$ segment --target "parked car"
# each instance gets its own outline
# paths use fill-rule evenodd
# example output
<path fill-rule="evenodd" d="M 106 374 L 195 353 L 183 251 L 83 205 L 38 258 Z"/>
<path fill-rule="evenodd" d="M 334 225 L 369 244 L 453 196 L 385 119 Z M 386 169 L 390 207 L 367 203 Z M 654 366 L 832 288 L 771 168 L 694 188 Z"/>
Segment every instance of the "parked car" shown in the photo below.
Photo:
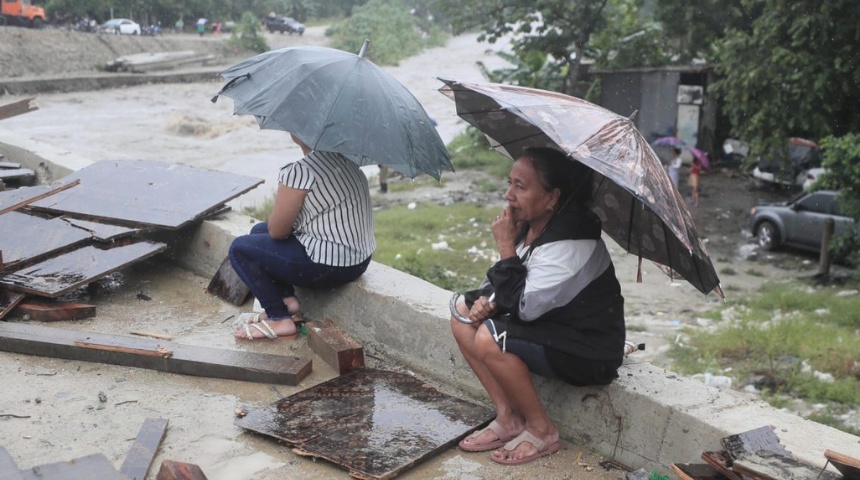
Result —
<path fill-rule="evenodd" d="M 129 19 L 119 18 L 111 19 L 105 22 L 100 26 L 99 31 L 103 33 L 113 34 L 136 35 L 141 35 L 141 26 L 137 23 Z"/>
<path fill-rule="evenodd" d="M 768 158 L 760 159 L 750 175 L 762 182 L 794 187 L 802 187 L 808 178 L 808 173 L 810 169 L 821 167 L 823 159 L 818 145 L 814 142 L 799 138 L 790 138 L 788 147 L 789 161 L 783 162 L 780 152 L 775 152 Z"/>
<path fill-rule="evenodd" d="M 296 33 L 303 35 L 305 29 L 304 25 L 293 18 L 280 15 L 271 15 L 266 18 L 266 28 L 271 33 L 279 32 L 280 33 L 287 33 L 291 34 Z"/>
<path fill-rule="evenodd" d="M 853 219 L 842 214 L 839 208 L 837 191 L 822 190 L 803 194 L 790 201 L 776 204 L 760 205 L 751 209 L 748 225 L 759 246 L 767 250 L 775 250 L 783 245 L 813 252 L 820 252 L 824 224 L 827 219 L 834 219 L 834 235 L 838 235 L 853 227 Z"/>

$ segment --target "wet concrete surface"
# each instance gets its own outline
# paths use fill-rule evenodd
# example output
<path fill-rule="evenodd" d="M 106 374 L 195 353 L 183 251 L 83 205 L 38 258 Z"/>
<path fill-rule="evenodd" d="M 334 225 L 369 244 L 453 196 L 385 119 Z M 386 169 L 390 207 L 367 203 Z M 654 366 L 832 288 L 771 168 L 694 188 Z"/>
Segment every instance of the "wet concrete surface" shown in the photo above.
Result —
<path fill-rule="evenodd" d="M 153 370 L 0 352 L 0 445 L 7 449 L 20 469 L 102 453 L 119 469 L 146 418 L 164 418 L 169 420 L 167 433 L 147 478 L 153 479 L 163 459 L 198 464 L 210 480 L 272 479 L 295 478 L 311 479 L 350 478 L 347 472 L 327 461 L 297 455 L 290 447 L 271 438 L 246 431 L 234 424 L 236 408 L 257 409 L 335 377 L 335 372 L 309 350 L 305 336 L 291 341 L 246 342 L 233 340 L 231 324 L 239 313 L 251 310 L 251 302 L 238 308 L 205 292 L 209 279 L 184 271 L 157 257 L 105 278 L 92 287 L 64 296 L 61 300 L 96 304 L 97 316 L 83 320 L 40 323 L 51 327 L 130 336 L 132 330 L 172 335 L 175 343 L 312 358 L 314 371 L 296 387 L 226 380 L 165 373 Z M 451 446 L 398 476 L 405 479 L 480 479 L 499 478 L 616 479 L 624 474 L 618 470 L 606 471 L 597 463 L 606 459 L 574 444 L 566 443 L 559 453 L 525 466 L 507 467 L 494 464 L 487 453 L 465 453 Z M 385 361 L 384 352 L 371 352 L 367 357 L 368 367 L 411 373 Z M 19 316 L 9 315 L 9 322 L 28 322 Z M 442 385 L 433 386 L 450 395 L 459 396 Z"/>

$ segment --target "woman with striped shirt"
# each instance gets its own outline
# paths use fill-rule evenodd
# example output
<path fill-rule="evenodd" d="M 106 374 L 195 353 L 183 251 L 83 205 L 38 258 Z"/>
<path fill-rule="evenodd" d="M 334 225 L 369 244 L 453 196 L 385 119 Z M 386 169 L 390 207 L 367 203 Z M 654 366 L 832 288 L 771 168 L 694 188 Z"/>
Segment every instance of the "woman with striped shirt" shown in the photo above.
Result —
<path fill-rule="evenodd" d="M 356 280 L 366 271 L 376 246 L 369 187 L 366 177 L 356 164 L 340 154 L 313 150 L 292 134 L 292 140 L 302 148 L 304 158 L 281 168 L 274 207 L 269 221 L 255 225 L 249 234 L 237 237 L 229 248 L 229 258 L 234 269 L 258 300 L 264 311 L 249 318 L 240 318 L 234 335 L 239 339 L 294 337 L 297 331 L 295 323 L 300 309 L 294 288 L 331 288 Z"/>

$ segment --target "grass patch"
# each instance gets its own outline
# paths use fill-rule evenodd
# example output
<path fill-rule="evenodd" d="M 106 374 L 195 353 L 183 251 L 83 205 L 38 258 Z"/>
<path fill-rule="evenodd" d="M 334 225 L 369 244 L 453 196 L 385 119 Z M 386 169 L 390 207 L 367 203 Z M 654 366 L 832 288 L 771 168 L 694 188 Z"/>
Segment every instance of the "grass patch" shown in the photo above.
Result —
<path fill-rule="evenodd" d="M 376 261 L 425 280 L 445 289 L 461 292 L 476 288 L 497 256 L 490 231 L 491 220 L 498 213 L 496 208 L 473 204 L 460 204 L 452 206 L 426 205 L 419 204 L 414 210 L 403 205 L 375 212 L 377 249 L 373 257 Z"/>
<path fill-rule="evenodd" d="M 788 395 L 810 402 L 826 403 L 838 408 L 860 405 L 860 375 L 856 362 L 860 355 L 860 296 L 839 297 L 831 287 L 814 289 L 797 284 L 782 285 L 768 284 L 752 297 L 741 301 L 739 305 L 723 308 L 707 313 L 721 327 L 714 331 L 685 330 L 688 340 L 681 345 L 673 345 L 670 353 L 679 372 L 686 374 L 730 372 L 737 384 L 756 377 L 758 387 L 767 389 L 766 400 L 777 399 L 779 395 Z"/>
<path fill-rule="evenodd" d="M 507 178 L 513 164 L 513 160 L 490 148 L 489 144 L 482 134 L 472 127 L 468 127 L 466 131 L 453 139 L 448 145 L 448 149 L 451 154 L 452 164 L 457 171 L 464 170 L 476 170 L 488 173 L 494 178 L 503 179 Z"/>
<path fill-rule="evenodd" d="M 737 272 L 734 268 L 730 267 L 723 267 L 725 268 L 721 269 L 719 273 L 725 275 L 735 275 L 738 273 Z"/>
<path fill-rule="evenodd" d="M 753 269 L 749 269 L 744 272 L 748 275 L 755 277 L 764 277 L 764 273 L 760 271 Z"/>

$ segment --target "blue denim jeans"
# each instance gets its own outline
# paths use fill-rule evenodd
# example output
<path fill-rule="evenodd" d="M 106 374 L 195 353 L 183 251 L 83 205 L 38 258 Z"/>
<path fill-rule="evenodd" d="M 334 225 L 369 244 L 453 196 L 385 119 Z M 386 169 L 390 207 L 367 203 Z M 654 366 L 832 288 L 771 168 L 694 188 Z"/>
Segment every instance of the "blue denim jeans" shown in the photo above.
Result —
<path fill-rule="evenodd" d="M 295 295 L 294 287 L 309 288 L 329 288 L 345 284 L 357 279 L 365 272 L 370 262 L 370 258 L 355 266 L 339 267 L 315 263 L 309 257 L 303 245 L 293 236 L 280 240 L 269 237 L 267 223 L 263 222 L 253 226 L 250 234 L 236 237 L 230 247 L 228 254 L 232 267 L 264 308 L 269 318 L 274 319 L 286 318 L 290 316 L 283 302 L 283 298 Z"/>

